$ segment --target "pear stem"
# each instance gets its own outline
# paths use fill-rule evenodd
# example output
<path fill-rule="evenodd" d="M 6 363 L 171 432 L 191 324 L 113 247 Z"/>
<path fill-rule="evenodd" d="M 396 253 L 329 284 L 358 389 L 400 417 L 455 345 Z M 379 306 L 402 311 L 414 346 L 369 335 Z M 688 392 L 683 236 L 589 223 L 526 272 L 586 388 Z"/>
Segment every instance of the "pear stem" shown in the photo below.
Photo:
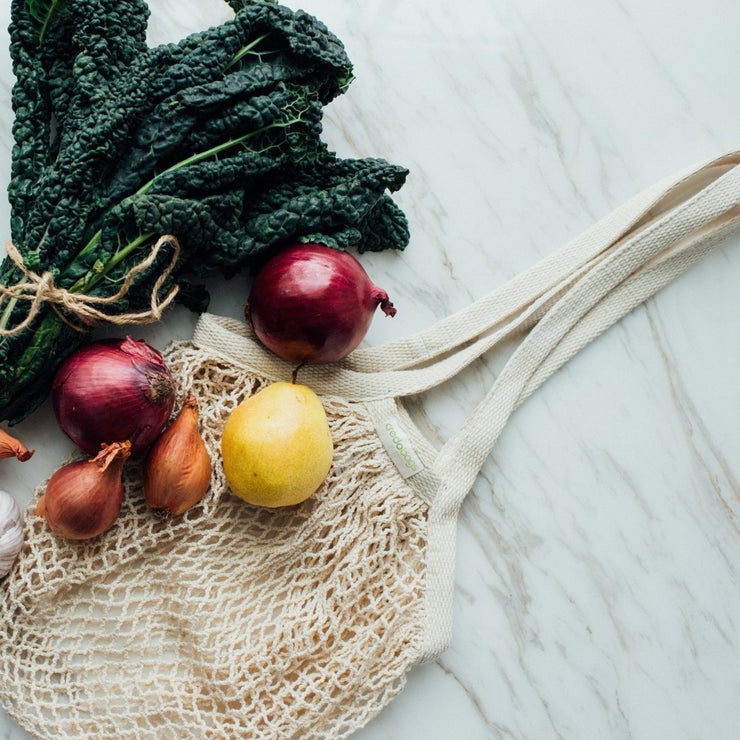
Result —
<path fill-rule="evenodd" d="M 291 382 L 292 384 L 296 384 L 297 376 L 298 371 L 306 364 L 305 361 L 299 364 L 292 372 L 291 377 Z"/>

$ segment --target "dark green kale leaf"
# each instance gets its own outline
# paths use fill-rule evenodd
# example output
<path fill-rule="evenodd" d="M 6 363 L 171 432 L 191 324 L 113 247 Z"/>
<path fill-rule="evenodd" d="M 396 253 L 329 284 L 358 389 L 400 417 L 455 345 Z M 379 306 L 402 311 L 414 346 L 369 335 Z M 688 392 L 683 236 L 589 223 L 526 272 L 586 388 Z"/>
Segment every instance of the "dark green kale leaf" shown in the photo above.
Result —
<path fill-rule="evenodd" d="M 38 40 L 40 44 L 43 41 L 45 32 L 53 16 L 65 7 L 66 3 L 65 0 L 26 0 L 26 4 L 29 16 L 35 23 L 38 28 Z"/>
<path fill-rule="evenodd" d="M 146 43 L 147 6 L 145 0 L 11 0 L 11 51 L 16 79 L 13 94 L 15 144 L 10 182 L 11 233 L 28 269 L 52 274 L 56 284 L 73 293 L 107 297 L 116 295 L 127 273 L 148 255 L 160 235 L 173 234 L 181 245 L 177 264 L 160 289 L 160 298 L 176 284 L 180 303 L 203 311 L 207 297 L 191 278 L 219 273 L 228 276 L 246 266 L 255 267 L 270 254 L 292 242 L 319 241 L 338 248 L 363 250 L 403 249 L 408 241 L 408 224 L 390 194 L 403 184 L 407 170 L 378 159 L 341 160 L 321 140 L 322 107 L 346 90 L 354 76 L 342 43 L 312 16 L 262 0 L 231 0 L 234 19 L 171 44 L 149 48 Z M 59 362 L 89 337 L 72 327 L 80 320 L 44 303 L 26 331 L 0 338 L 0 417 L 13 423 L 26 417 L 45 397 Z M 117 314 L 148 310 L 154 286 L 172 259 L 171 246 L 133 280 L 130 291 L 108 309 Z M 0 303 L 0 329 L 13 328 L 26 317 L 28 307 L 22 300 Z M 23 276 L 7 258 L 0 266 L 0 282 L 10 286 Z"/>

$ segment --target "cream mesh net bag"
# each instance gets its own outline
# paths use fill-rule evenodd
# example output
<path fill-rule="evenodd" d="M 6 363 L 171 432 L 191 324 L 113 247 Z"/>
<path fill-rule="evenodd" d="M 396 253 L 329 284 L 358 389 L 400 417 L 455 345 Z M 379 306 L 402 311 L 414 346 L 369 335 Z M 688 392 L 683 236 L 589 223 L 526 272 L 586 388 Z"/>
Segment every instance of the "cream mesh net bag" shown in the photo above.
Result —
<path fill-rule="evenodd" d="M 76 544 L 54 537 L 30 506 L 26 514 L 26 543 L 14 569 L 0 585 L 0 700 L 19 723 L 42 738 L 341 738 L 363 725 L 403 688 L 408 669 L 443 652 L 450 638 L 457 510 L 511 413 L 551 374 L 584 345 L 719 244 L 740 215 L 740 156 L 732 153 L 648 189 L 557 252 L 482 299 L 413 337 L 357 352 L 338 365 L 302 368 L 301 380 L 319 393 L 327 409 L 335 446 L 333 469 L 319 491 L 302 505 L 273 511 L 249 506 L 228 492 L 219 458 L 219 435 L 230 410 L 271 380 L 288 378 L 292 369 L 262 348 L 239 321 L 203 315 L 191 342 L 169 344 L 165 355 L 181 389 L 199 398 L 202 430 L 215 464 L 211 489 L 203 502 L 178 519 L 160 518 L 144 503 L 140 469 L 128 467 L 124 508 L 114 527 L 96 540 Z M 423 437 L 404 408 L 403 399 L 442 384 L 490 349 L 516 338 L 518 342 L 490 391 L 463 426 L 438 451 Z"/>

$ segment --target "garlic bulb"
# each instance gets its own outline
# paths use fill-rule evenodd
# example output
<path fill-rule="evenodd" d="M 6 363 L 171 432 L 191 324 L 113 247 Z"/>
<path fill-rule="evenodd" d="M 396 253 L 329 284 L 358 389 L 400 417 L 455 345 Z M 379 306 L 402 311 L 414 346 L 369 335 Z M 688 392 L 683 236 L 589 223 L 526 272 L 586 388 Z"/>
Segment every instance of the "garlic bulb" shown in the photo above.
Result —
<path fill-rule="evenodd" d="M 22 546 L 24 539 L 22 516 L 20 509 L 14 499 L 4 491 L 0 490 L 0 578 L 8 574 Z"/>

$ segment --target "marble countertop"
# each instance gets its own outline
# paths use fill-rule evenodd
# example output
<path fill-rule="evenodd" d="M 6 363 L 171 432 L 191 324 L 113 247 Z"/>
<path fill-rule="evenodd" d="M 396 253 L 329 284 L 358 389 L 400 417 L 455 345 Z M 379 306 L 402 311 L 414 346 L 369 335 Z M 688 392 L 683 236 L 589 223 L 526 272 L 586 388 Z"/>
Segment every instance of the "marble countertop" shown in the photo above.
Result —
<path fill-rule="evenodd" d="M 737 327 L 740 303 L 740 237 L 735 238 L 589 345 L 514 413 L 463 508 L 459 525 L 452 645 L 438 660 L 414 669 L 402 694 L 355 736 L 360 740 L 378 740 L 659 738 L 728 740 L 737 737 L 740 715 L 740 349 Z M 399 312 L 393 322 L 376 318 L 366 341 L 373 344 L 416 331 L 485 294 L 563 244 L 644 187 L 665 176 L 740 145 L 740 98 L 732 82 L 740 64 L 740 5 L 730 0 L 565 0 L 472 0 L 461 5 L 435 0 L 376 0 L 364 3 L 307 0 L 300 6 L 322 19 L 345 43 L 357 75 L 349 91 L 325 110 L 325 139 L 342 156 L 380 156 L 410 168 L 408 183 L 395 197 L 410 219 L 412 241 L 405 253 L 365 255 L 367 272 L 390 294 Z M 71 451 L 46 404 L 13 431 L 39 452 L 27 464 L 6 461 L 0 470 L 0 486 L 23 502 Z M 450 435 L 491 384 L 493 363 L 484 362 L 416 404 L 439 441 Z M 151 41 L 171 40 L 230 16 L 221 0 L 152 0 Z M 0 184 L 7 185 L 11 148 L 10 62 L 0 60 Z M 135 332 L 161 348 L 171 338 L 189 337 L 195 318 L 178 308 L 160 324 Z M 239 317 L 247 288 L 237 281 L 214 293 L 213 312 Z M 0 709 L 0 740 L 29 737 Z M 0 12 L 0 47 L 7 48 L 8 4 Z M 9 237 L 9 209 L 4 199 L 0 206 L 3 242 Z"/>

